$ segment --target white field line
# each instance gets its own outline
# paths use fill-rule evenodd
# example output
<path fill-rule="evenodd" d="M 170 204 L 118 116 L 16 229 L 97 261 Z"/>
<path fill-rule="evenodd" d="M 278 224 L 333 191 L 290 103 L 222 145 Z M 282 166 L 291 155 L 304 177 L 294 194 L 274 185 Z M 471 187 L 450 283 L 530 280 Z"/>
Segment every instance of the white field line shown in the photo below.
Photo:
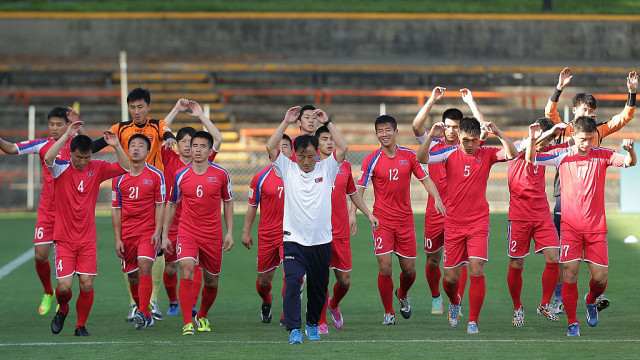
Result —
<path fill-rule="evenodd" d="M 319 344 L 348 343 L 573 343 L 577 342 L 588 343 L 639 343 L 640 339 L 621 339 L 617 340 L 613 339 L 608 340 L 590 339 L 523 339 L 522 340 L 498 339 L 493 340 L 489 339 L 475 340 L 453 339 L 432 340 L 428 339 L 388 340 L 381 339 L 379 340 L 357 340 L 323 340 L 317 343 Z M 0 347 L 23 346 L 40 346 L 99 345 L 153 344 L 185 344 L 184 340 L 179 341 L 98 341 L 76 342 L 42 342 L 20 343 L 0 343 Z M 209 340 L 196 340 L 194 341 L 187 341 L 191 344 L 285 344 L 289 341 L 257 341 Z"/>
<path fill-rule="evenodd" d="M 21 255 L 10 262 L 1 268 L 0 269 L 0 279 L 1 279 L 10 274 L 14 270 L 34 257 L 34 248 L 32 247 Z"/>

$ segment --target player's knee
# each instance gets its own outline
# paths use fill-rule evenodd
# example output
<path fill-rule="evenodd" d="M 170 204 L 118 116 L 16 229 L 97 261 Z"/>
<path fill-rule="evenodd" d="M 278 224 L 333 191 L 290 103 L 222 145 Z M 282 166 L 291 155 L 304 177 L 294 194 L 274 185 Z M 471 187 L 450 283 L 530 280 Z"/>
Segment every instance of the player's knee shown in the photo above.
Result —
<path fill-rule="evenodd" d="M 90 280 L 80 281 L 79 286 L 80 290 L 86 292 L 91 291 L 93 288 L 93 281 L 92 279 Z"/>
<path fill-rule="evenodd" d="M 259 276 L 258 279 L 258 283 L 260 287 L 264 287 L 268 286 L 271 282 L 271 280 L 265 277 Z"/>
<path fill-rule="evenodd" d="M 343 276 L 338 279 L 337 280 L 338 285 L 343 288 L 348 288 L 350 285 L 350 276 Z"/>
<path fill-rule="evenodd" d="M 523 267 L 524 263 L 524 258 L 511 258 L 510 261 L 510 266 L 515 269 L 519 269 Z"/>
<path fill-rule="evenodd" d="M 172 263 L 167 263 L 165 267 L 165 272 L 169 275 L 173 275 L 177 272 L 177 268 L 176 264 Z"/>
<path fill-rule="evenodd" d="M 64 295 L 70 292 L 72 287 L 72 284 L 58 283 L 57 290 L 61 295 Z"/>
<path fill-rule="evenodd" d="M 435 256 L 427 256 L 427 266 L 432 269 L 439 267 L 440 263 L 440 258 Z"/>

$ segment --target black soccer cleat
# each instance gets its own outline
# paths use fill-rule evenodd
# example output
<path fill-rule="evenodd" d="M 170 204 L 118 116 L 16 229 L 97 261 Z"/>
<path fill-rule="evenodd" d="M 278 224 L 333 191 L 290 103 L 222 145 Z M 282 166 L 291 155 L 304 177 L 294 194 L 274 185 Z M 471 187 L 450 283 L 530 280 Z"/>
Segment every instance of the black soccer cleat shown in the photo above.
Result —
<path fill-rule="evenodd" d="M 602 295 L 601 295 L 597 298 L 596 303 L 598 313 L 599 312 L 609 307 L 610 305 L 610 300 Z"/>
<path fill-rule="evenodd" d="M 81 326 L 75 329 L 74 337 L 75 336 L 90 336 L 90 335 L 86 329 L 85 326 Z"/>
<path fill-rule="evenodd" d="M 61 332 L 62 331 L 67 314 L 62 313 L 61 311 L 57 311 L 51 323 L 51 329 L 53 334 L 57 334 Z"/>
<path fill-rule="evenodd" d="M 261 307 L 261 319 L 263 323 L 270 323 L 272 318 L 271 305 L 272 304 L 263 303 Z"/>

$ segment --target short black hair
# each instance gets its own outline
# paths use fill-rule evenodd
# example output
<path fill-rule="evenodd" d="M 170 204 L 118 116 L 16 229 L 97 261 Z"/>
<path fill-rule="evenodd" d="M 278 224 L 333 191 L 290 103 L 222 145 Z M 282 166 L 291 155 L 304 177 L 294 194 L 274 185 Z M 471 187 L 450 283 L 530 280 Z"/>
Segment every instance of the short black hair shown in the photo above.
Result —
<path fill-rule="evenodd" d="M 553 120 L 545 117 L 543 117 L 536 120 L 535 123 L 540 124 L 541 131 L 544 132 L 545 132 L 551 129 L 555 124 Z"/>
<path fill-rule="evenodd" d="M 297 120 L 301 120 L 301 116 L 303 115 L 304 111 L 309 110 L 316 110 L 316 108 L 312 105 L 308 104 L 303 106 L 302 106 L 300 110 L 298 115 Z"/>
<path fill-rule="evenodd" d="M 209 148 L 213 148 L 213 138 L 210 133 L 209 133 L 205 131 L 196 131 L 193 136 L 191 140 L 191 145 L 193 145 L 193 143 L 194 139 L 199 138 L 203 138 L 207 140 L 209 145 Z"/>
<path fill-rule="evenodd" d="M 315 130 L 317 131 L 315 133 L 316 138 L 319 138 L 322 133 L 331 133 L 326 125 L 324 125 Z"/>
<path fill-rule="evenodd" d="M 49 120 L 53 117 L 60 118 L 64 119 L 67 124 L 70 121 L 67 117 L 67 113 L 68 109 L 64 107 L 61 107 L 57 106 L 59 107 L 55 107 L 48 113 L 47 118 L 47 120 Z"/>
<path fill-rule="evenodd" d="M 463 112 L 456 108 L 450 108 L 446 110 L 445 111 L 442 116 L 442 120 L 443 122 L 448 118 L 452 120 L 458 121 L 462 120 L 463 116 Z"/>
<path fill-rule="evenodd" d="M 127 97 L 127 104 L 139 100 L 144 100 L 148 106 L 151 102 L 151 97 L 150 92 L 146 89 L 142 89 L 144 88 L 137 87 L 130 92 Z"/>
<path fill-rule="evenodd" d="M 183 139 L 186 135 L 189 135 L 192 139 L 196 131 L 193 127 L 187 126 L 188 127 L 184 127 L 178 130 L 176 137 L 176 140 L 179 141 Z"/>
<path fill-rule="evenodd" d="M 574 108 L 579 106 L 583 104 L 586 104 L 589 108 L 596 109 L 596 100 L 594 96 L 590 94 L 586 93 L 577 93 L 572 99 L 572 105 Z"/>
<path fill-rule="evenodd" d="M 77 150 L 82 153 L 92 153 L 93 145 L 93 140 L 89 136 L 83 135 L 77 135 L 70 141 L 69 148 L 72 153 Z"/>
<path fill-rule="evenodd" d="M 470 135 L 478 135 L 481 133 L 481 129 L 480 122 L 474 117 L 464 117 L 461 121 L 459 127 L 459 132 L 461 133 L 463 132 Z"/>
<path fill-rule="evenodd" d="M 147 149 L 150 150 L 151 146 L 151 142 L 148 137 L 140 133 L 138 133 L 133 135 L 129 138 L 127 146 L 128 145 L 129 147 L 133 139 L 142 139 L 147 145 Z"/>
<path fill-rule="evenodd" d="M 290 147 L 292 147 L 293 146 L 291 138 L 288 135 L 284 134 L 283 133 L 282 139 L 287 141 Z"/>
<path fill-rule="evenodd" d="M 590 133 L 597 132 L 597 126 L 596 121 L 593 117 L 585 116 L 581 116 L 576 119 L 575 120 L 573 125 L 575 134 L 576 133 L 582 132 L 586 133 Z"/>
<path fill-rule="evenodd" d="M 315 150 L 316 151 L 317 151 L 319 146 L 319 142 L 317 138 L 316 137 L 311 135 L 305 134 L 306 135 L 301 135 L 297 137 L 294 141 L 294 148 L 300 150 L 304 151 L 309 145 L 312 145 Z"/>
<path fill-rule="evenodd" d="M 377 131 L 377 126 L 380 124 L 390 123 L 395 131 L 397 128 L 397 124 L 396 119 L 389 115 L 380 115 L 375 121 L 374 127 Z"/>

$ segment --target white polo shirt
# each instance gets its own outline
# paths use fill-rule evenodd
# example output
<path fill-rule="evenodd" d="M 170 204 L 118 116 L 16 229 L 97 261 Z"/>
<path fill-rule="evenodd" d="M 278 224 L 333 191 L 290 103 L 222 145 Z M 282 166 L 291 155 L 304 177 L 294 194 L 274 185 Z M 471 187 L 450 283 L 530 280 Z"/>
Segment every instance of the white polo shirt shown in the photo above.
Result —
<path fill-rule="evenodd" d="M 272 164 L 284 182 L 285 195 L 283 225 L 284 237 L 283 241 L 295 242 L 301 245 L 310 246 L 325 244 L 332 242 L 331 207 L 331 196 L 333 187 L 340 165 L 335 158 L 335 153 L 323 160 L 316 163 L 314 170 L 308 173 L 302 172 L 297 163 L 288 158 L 278 151 L 278 156 Z"/>

